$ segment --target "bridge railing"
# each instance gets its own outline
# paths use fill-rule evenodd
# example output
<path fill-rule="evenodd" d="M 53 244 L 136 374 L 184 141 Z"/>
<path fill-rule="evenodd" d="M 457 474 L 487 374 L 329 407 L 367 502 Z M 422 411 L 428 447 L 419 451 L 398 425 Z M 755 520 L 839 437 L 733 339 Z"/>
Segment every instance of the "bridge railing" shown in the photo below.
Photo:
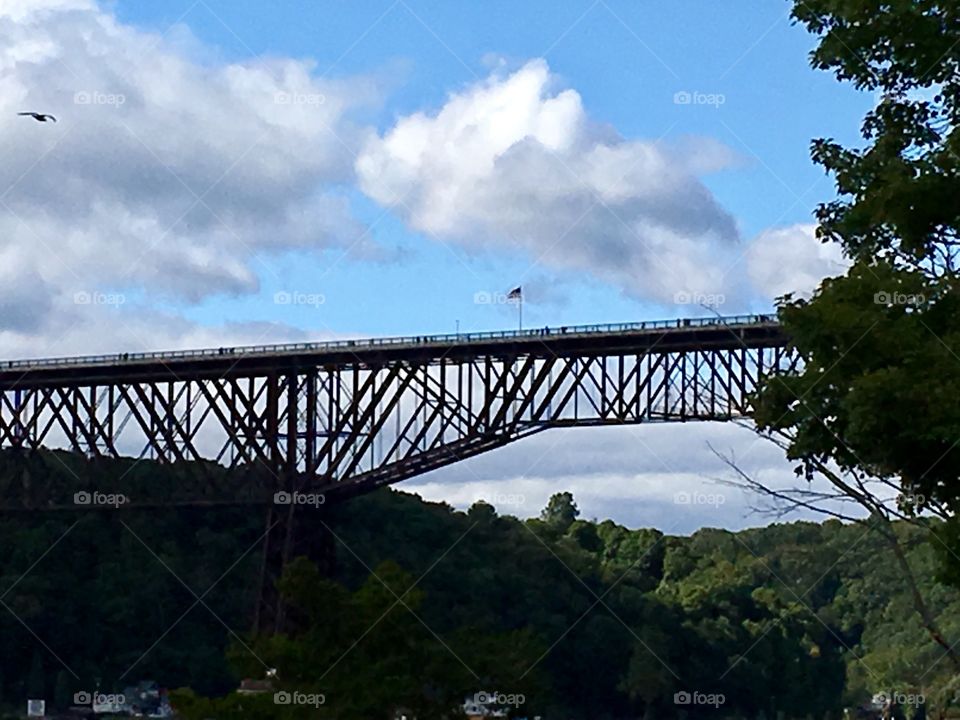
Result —
<path fill-rule="evenodd" d="M 283 354 L 331 350 L 359 350 L 386 346 L 466 344 L 483 341 L 597 334 L 714 327 L 747 326 L 776 323 L 775 315 L 736 315 L 620 323 L 549 327 L 510 331 L 494 331 L 391 337 L 349 340 L 225 347 L 190 350 L 106 354 L 55 358 L 14 360 L 0 362 L 0 369 L 8 369 L 129 363 L 228 356 Z"/>

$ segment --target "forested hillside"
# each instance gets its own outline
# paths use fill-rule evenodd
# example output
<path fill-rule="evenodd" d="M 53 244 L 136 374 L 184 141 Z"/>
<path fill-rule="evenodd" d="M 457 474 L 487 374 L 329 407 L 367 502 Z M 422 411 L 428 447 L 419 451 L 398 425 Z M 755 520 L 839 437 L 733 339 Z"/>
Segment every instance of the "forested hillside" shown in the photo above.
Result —
<path fill-rule="evenodd" d="M 289 567 L 281 587 L 291 607 L 287 634 L 272 638 L 248 637 L 259 571 L 263 511 L 255 508 L 156 510 L 69 510 L 44 514 L 6 513 L 0 520 L 2 602 L 8 610 L 0 616 L 0 696 L 12 709 L 31 696 L 65 707 L 76 690 L 115 690 L 148 678 L 175 689 L 181 710 L 195 717 L 293 717 L 314 708 L 273 706 L 272 696 L 227 696 L 243 677 L 264 678 L 266 668 L 277 668 L 276 688 L 324 695 L 321 717 L 380 718 L 393 708 L 408 708 L 427 718 L 480 689 L 524 696 L 518 713 L 554 717 L 622 718 L 676 713 L 675 693 L 722 694 L 722 715 L 816 717 L 868 702 L 875 692 L 921 692 L 939 712 L 952 695 L 950 667 L 915 616 L 912 601 L 885 546 L 864 527 L 835 522 L 778 524 L 736 533 L 706 529 L 686 538 L 579 518 L 571 497 L 558 494 L 538 520 L 519 521 L 480 503 L 463 512 L 391 489 L 316 511 L 315 527 L 337 547 L 334 577 L 326 578 L 305 558 Z M 8 498 L 25 486 L 71 494 L 72 489 L 129 482 L 142 496 L 175 484 L 189 470 L 142 463 L 122 481 L 123 467 L 95 466 L 69 455 L 47 453 L 27 459 L 3 457 L 3 486 Z M 947 637 L 960 640 L 960 594 L 936 581 L 937 559 L 923 528 L 900 525 L 927 600 Z M 691 706 L 690 713 L 716 714 L 717 708 Z"/>

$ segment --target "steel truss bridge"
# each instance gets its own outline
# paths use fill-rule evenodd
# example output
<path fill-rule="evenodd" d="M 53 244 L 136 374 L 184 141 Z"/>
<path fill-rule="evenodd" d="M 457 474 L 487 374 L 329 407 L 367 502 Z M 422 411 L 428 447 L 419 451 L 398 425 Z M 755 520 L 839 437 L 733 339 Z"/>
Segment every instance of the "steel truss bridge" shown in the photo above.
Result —
<path fill-rule="evenodd" d="M 391 338 L 0 362 L 0 448 L 63 447 L 91 458 L 133 457 L 193 467 L 196 463 L 266 476 L 269 491 L 254 500 L 266 507 L 268 532 L 264 554 L 263 588 L 293 554 L 300 520 L 312 509 L 298 503 L 347 497 L 400 481 L 479 454 L 550 428 L 730 419 L 745 415 L 749 396 L 765 376 L 790 369 L 795 360 L 782 330 L 772 316 L 740 316 L 498 332 Z M 262 598 L 258 626 L 276 625 L 282 613 L 274 599 Z"/>

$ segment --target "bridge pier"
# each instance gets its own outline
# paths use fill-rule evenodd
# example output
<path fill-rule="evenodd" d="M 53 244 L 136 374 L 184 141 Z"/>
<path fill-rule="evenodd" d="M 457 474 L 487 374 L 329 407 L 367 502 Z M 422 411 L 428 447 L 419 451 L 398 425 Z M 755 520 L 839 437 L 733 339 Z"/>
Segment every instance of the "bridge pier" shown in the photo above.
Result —
<path fill-rule="evenodd" d="M 324 577 L 332 578 L 336 570 L 336 541 L 328 525 L 329 512 L 324 508 L 301 507 L 292 504 L 284 506 L 273 506 L 267 510 L 265 520 L 266 527 L 260 568 L 259 589 L 254 615 L 253 629 L 254 635 L 271 635 L 289 630 L 289 618 L 278 588 L 278 584 L 287 565 L 298 557 L 305 557 L 316 565 Z"/>

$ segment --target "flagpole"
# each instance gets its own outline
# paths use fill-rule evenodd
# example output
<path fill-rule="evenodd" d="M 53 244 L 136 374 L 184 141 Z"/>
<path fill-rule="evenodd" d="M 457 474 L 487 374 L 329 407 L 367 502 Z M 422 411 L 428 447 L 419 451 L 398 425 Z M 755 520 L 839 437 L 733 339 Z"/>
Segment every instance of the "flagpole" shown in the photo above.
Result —
<path fill-rule="evenodd" d="M 518 286 L 507 294 L 506 299 L 507 302 L 516 301 L 518 308 L 518 328 L 522 333 L 523 327 L 522 309 L 523 303 L 522 286 Z"/>

